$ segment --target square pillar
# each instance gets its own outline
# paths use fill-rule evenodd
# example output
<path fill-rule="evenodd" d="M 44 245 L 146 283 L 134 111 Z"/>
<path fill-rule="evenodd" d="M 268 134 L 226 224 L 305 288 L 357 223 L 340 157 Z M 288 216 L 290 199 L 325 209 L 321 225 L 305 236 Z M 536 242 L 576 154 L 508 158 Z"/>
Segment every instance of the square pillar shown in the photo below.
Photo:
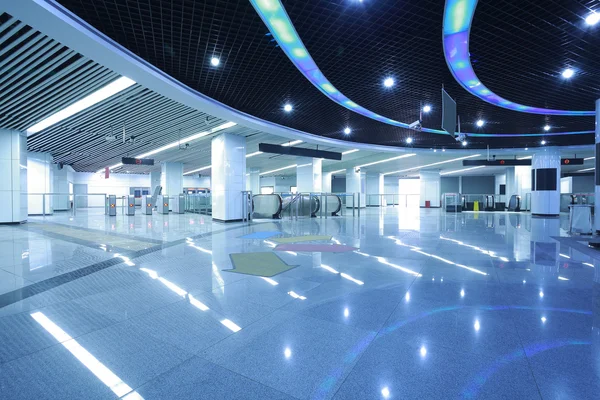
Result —
<path fill-rule="evenodd" d="M 161 186 L 161 170 L 155 170 L 150 172 L 150 193 L 153 193 L 155 188 L 158 186 Z"/>
<path fill-rule="evenodd" d="M 0 129 L 0 170 L 3 172 L 0 175 L 0 223 L 19 223 L 27 221 L 28 209 L 28 202 L 27 195 L 28 191 L 27 178 L 27 138 L 26 133 L 12 130 Z"/>
<path fill-rule="evenodd" d="M 246 190 L 248 190 L 252 191 L 252 194 L 255 195 L 260 194 L 260 169 L 254 168 L 252 168 L 248 170 L 247 177 Z"/>
<path fill-rule="evenodd" d="M 315 158 L 311 159 L 303 158 L 299 158 L 297 168 L 297 180 L 296 184 L 298 192 L 305 193 L 318 193 L 322 192 L 322 159 Z"/>
<path fill-rule="evenodd" d="M 352 194 L 359 193 L 360 199 L 360 207 L 362 208 L 366 207 L 366 174 L 358 168 L 354 169 L 346 169 L 346 192 Z M 347 207 L 351 206 L 352 202 L 347 200 L 346 203 Z M 354 207 L 358 207 L 358 200 L 356 199 L 357 203 Z"/>
<path fill-rule="evenodd" d="M 430 207 L 435 208 L 439 208 L 441 204 L 441 177 L 439 171 L 420 171 L 420 207 L 425 207 L 428 200 L 430 203 Z"/>
<path fill-rule="evenodd" d="M 367 206 L 376 206 L 378 207 L 383 205 L 382 198 L 381 196 L 368 196 L 371 195 L 380 194 L 384 194 L 384 178 L 383 174 L 379 173 L 366 173 L 366 188 Z"/>
<path fill-rule="evenodd" d="M 162 194 L 164 195 L 175 196 L 183 193 L 183 163 L 173 162 L 166 162 L 161 165 L 161 178 Z"/>
<path fill-rule="evenodd" d="M 53 174 L 54 170 L 53 161 L 53 156 L 49 153 L 28 152 L 27 155 L 27 186 L 29 195 L 28 198 L 28 211 L 29 215 L 33 215 L 52 214 L 53 210 L 53 196 L 45 196 L 45 202 L 43 196 L 39 195 L 31 195 L 34 194 L 53 193 Z"/>
<path fill-rule="evenodd" d="M 328 172 L 329 173 L 323 173 L 322 176 L 322 192 L 325 193 L 331 193 L 332 191 L 332 173 Z"/>
<path fill-rule="evenodd" d="M 236 135 L 229 133 L 224 133 L 212 139 L 211 148 L 211 170 L 212 214 L 213 220 L 221 222 L 233 222 L 242 220 L 242 193 L 245 189 L 246 183 L 246 141 L 245 137 Z"/>

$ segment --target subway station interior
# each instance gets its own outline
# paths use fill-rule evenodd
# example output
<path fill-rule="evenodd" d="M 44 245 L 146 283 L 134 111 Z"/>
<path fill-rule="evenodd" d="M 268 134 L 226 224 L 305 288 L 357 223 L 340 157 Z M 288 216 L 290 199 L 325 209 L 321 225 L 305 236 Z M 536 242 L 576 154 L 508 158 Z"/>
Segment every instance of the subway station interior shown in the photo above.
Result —
<path fill-rule="evenodd" d="M 600 399 L 600 213 L 593 210 L 600 191 L 600 124 L 600 1 L 585 0 L 0 0 L 0 399 L 528 399 Z"/>

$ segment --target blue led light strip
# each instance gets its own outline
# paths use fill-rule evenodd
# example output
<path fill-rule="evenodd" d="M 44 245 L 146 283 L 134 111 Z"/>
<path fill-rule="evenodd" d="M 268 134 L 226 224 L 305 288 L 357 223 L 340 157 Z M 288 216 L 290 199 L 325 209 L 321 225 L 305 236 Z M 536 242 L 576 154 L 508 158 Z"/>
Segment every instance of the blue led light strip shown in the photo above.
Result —
<path fill-rule="evenodd" d="M 356 113 L 386 124 L 403 128 L 409 128 L 409 124 L 390 119 L 367 109 L 352 101 L 338 90 L 324 75 L 313 60 L 294 27 L 280 0 L 250 0 L 250 2 L 287 56 L 303 75 L 327 97 L 342 106 Z M 464 133 L 468 136 L 477 137 L 509 137 L 513 136 L 524 137 L 590 134 L 594 131 L 585 131 L 581 132 L 575 132 L 528 134 L 496 134 Z M 422 128 L 422 132 L 447 135 L 446 131 L 428 128 Z"/>
<path fill-rule="evenodd" d="M 443 23 L 443 42 L 445 59 L 450 70 L 457 82 L 473 95 L 487 102 L 500 107 L 516 111 L 535 114 L 567 116 L 594 116 L 596 111 L 575 111 L 550 109 L 527 106 L 510 101 L 494 93 L 481 82 L 474 72 L 470 59 L 469 46 L 469 39 L 473 16 L 479 0 L 446 0 Z"/>

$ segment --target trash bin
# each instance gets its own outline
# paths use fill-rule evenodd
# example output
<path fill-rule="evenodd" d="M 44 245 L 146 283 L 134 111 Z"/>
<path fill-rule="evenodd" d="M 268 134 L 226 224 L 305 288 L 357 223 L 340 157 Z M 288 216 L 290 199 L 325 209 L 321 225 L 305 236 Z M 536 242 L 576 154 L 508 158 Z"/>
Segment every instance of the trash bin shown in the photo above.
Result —
<path fill-rule="evenodd" d="M 430 208 L 431 206 L 431 202 L 429 201 L 425 201 L 425 208 Z"/>

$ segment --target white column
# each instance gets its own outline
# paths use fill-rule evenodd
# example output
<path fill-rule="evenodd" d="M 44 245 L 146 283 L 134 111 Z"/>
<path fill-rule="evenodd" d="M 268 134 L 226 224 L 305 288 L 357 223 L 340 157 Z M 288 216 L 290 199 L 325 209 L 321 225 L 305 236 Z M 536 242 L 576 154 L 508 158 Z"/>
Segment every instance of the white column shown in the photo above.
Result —
<path fill-rule="evenodd" d="M 498 174 L 500 175 L 495 175 L 495 194 L 499 195 L 500 193 L 500 185 L 504 185 L 506 186 L 506 175 L 504 174 Z M 506 191 L 506 187 L 505 188 Z"/>
<path fill-rule="evenodd" d="M 254 168 L 248 170 L 248 178 L 246 182 L 246 190 L 248 190 L 252 191 L 252 194 L 255 195 L 260 194 L 260 169 Z"/>
<path fill-rule="evenodd" d="M 462 176 L 459 176 L 458 179 L 458 192 L 461 193 L 462 193 Z"/>
<path fill-rule="evenodd" d="M 420 171 L 420 207 L 425 207 L 426 201 L 430 201 L 430 206 L 438 208 L 440 207 L 441 197 L 441 179 L 439 171 Z"/>
<path fill-rule="evenodd" d="M 355 193 L 359 193 L 360 199 L 360 207 L 363 208 L 366 206 L 366 176 L 364 171 L 360 171 L 360 169 L 351 169 L 346 169 L 346 192 L 354 194 Z M 352 200 L 347 200 L 346 203 L 347 207 L 351 207 L 352 203 Z M 358 199 L 354 198 L 356 202 L 355 207 L 358 207 Z"/>
<path fill-rule="evenodd" d="M 516 193 L 515 174 L 515 167 L 507 167 L 505 178 L 506 183 L 506 204 L 508 207 L 508 203 L 512 195 L 518 194 Z"/>
<path fill-rule="evenodd" d="M 367 206 L 382 206 L 382 200 L 383 200 L 381 196 L 370 196 L 368 195 L 380 194 L 384 194 L 384 184 L 383 180 L 384 178 L 383 174 L 379 173 L 369 173 L 367 172 L 366 176 Z"/>
<path fill-rule="evenodd" d="M 329 171 L 329 173 L 322 173 L 322 192 L 327 193 L 331 193 L 332 191 L 332 175 Z"/>
<path fill-rule="evenodd" d="M 558 216 L 560 212 L 560 179 L 561 167 L 560 150 L 555 147 L 545 147 L 538 152 L 534 153 L 531 168 L 534 172 L 535 178 L 535 187 L 532 188 L 531 209 L 532 215 L 551 216 Z"/>
<path fill-rule="evenodd" d="M 317 193 L 322 192 L 322 159 L 314 158 L 310 159 L 304 158 L 299 158 L 297 161 L 297 175 L 296 173 L 297 180 L 296 184 L 298 192 L 306 193 L 307 192 L 312 192 Z"/>
<path fill-rule="evenodd" d="M 179 194 L 183 193 L 183 163 L 173 162 L 166 162 L 161 165 L 161 178 L 162 194 L 164 195 L 175 196 Z"/>
<path fill-rule="evenodd" d="M 0 171 L 3 171 L 0 175 L 0 223 L 18 223 L 27 221 L 28 208 L 27 195 L 28 190 L 27 183 L 27 137 L 25 133 L 11 130 L 0 129 Z"/>
<path fill-rule="evenodd" d="M 161 185 L 161 170 L 156 169 L 158 170 L 151 171 L 150 174 L 150 186 L 151 190 L 150 193 L 154 193 L 153 192 L 156 187 Z"/>
<path fill-rule="evenodd" d="M 39 195 L 31 195 L 37 193 L 53 193 L 53 172 L 54 168 L 52 155 L 48 153 L 27 152 L 27 186 L 29 195 L 28 198 L 28 211 L 29 215 L 42 215 L 44 212 L 43 204 L 45 203 L 45 214 L 51 214 L 52 210 L 53 196 L 45 196 L 45 202 L 43 196 Z"/>
<path fill-rule="evenodd" d="M 212 139 L 211 148 L 211 170 L 212 214 L 213 220 L 224 222 L 240 221 L 242 218 L 242 191 L 245 190 L 246 158 L 246 141 L 245 137 L 236 135 L 229 133 L 224 133 Z"/>
<path fill-rule="evenodd" d="M 56 193 L 60 193 L 62 194 L 53 197 L 53 205 L 54 211 L 65 211 L 70 209 L 69 196 L 69 189 L 68 172 L 69 166 L 64 166 L 60 168 L 59 164 L 52 164 L 53 174 L 53 191 Z"/>
<path fill-rule="evenodd" d="M 595 199 L 599 199 L 596 203 L 599 206 L 596 210 L 594 214 L 594 224 L 596 231 L 600 231 L 600 174 L 597 167 L 600 162 L 600 120 L 599 122 L 600 114 L 600 98 L 596 102 L 596 110 L 595 133 L 595 140 L 596 146 L 595 157 L 596 155 L 595 163 L 596 167 L 595 174 Z"/>

